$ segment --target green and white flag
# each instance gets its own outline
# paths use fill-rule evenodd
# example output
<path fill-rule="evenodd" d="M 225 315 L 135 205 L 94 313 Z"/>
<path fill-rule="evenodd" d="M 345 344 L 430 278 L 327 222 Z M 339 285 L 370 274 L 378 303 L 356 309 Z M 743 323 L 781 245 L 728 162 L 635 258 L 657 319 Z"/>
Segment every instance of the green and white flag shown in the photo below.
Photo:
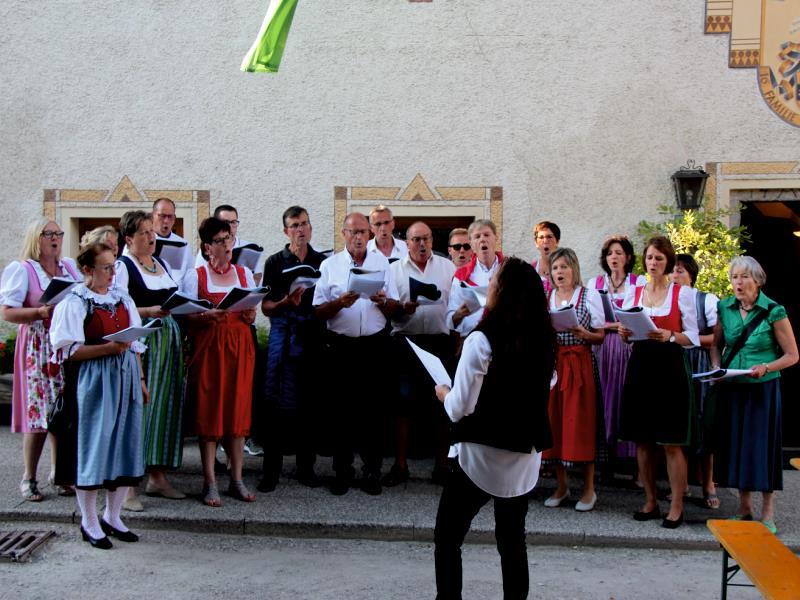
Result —
<path fill-rule="evenodd" d="M 242 62 L 241 70 L 245 72 L 274 72 L 278 71 L 298 0 L 270 0 L 266 15 L 256 40 Z"/>

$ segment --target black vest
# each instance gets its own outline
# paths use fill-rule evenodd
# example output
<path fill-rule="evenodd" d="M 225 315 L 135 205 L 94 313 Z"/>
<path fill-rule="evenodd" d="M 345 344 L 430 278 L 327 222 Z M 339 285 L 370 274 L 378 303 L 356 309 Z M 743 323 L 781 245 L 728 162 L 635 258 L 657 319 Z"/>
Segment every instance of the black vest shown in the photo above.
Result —
<path fill-rule="evenodd" d="M 129 275 L 128 292 L 137 307 L 141 307 L 160 306 L 178 289 L 177 286 L 173 288 L 153 290 L 149 289 L 145 284 L 143 276 L 132 260 L 128 256 L 122 255 L 119 259 L 126 265 Z M 163 261 L 158 257 L 153 256 L 154 261 L 158 261 L 167 273 L 169 272 Z"/>
<path fill-rule="evenodd" d="M 472 442 L 515 452 L 529 453 L 534 449 L 542 451 L 552 447 L 552 437 L 549 420 L 548 407 L 551 373 L 544 373 L 544 367 L 530 364 L 519 358 L 515 358 L 505 365 L 498 365 L 493 358 L 485 376 L 474 412 L 451 425 L 452 442 Z"/>

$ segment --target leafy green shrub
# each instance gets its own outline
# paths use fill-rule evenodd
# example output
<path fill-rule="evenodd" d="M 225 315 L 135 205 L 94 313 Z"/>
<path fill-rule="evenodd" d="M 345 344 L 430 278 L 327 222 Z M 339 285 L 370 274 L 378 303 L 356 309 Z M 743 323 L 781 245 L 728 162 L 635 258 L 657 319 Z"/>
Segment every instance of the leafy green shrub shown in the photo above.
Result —
<path fill-rule="evenodd" d="M 0 373 L 13 373 L 15 347 L 16 341 L 16 330 L 3 342 L 0 342 Z"/>

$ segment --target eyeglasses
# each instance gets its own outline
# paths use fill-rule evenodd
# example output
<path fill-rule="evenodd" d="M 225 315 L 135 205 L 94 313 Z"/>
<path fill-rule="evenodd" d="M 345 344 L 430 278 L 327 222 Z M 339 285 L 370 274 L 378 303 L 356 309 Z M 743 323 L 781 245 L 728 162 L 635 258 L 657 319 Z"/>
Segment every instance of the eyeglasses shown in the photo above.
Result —
<path fill-rule="evenodd" d="M 56 238 L 60 239 L 64 237 L 65 232 L 61 231 L 43 231 L 40 235 L 48 239 L 56 239 Z"/>
<path fill-rule="evenodd" d="M 411 242 L 412 242 L 416 244 L 423 243 L 427 243 L 431 241 L 432 240 L 432 236 L 415 236 L 417 237 L 413 237 L 409 238 Z"/>
<path fill-rule="evenodd" d="M 343 229 L 343 231 L 347 232 L 352 236 L 364 236 L 368 235 L 368 230 L 364 229 Z"/>
<path fill-rule="evenodd" d="M 116 264 L 113 263 L 106 265 L 96 265 L 93 269 L 98 270 L 104 271 L 109 274 L 113 273 L 115 270 L 115 265 Z"/>
<path fill-rule="evenodd" d="M 240 222 L 238 219 L 231 220 L 219 219 L 222 221 L 230 225 L 238 226 Z"/>
<path fill-rule="evenodd" d="M 166 213 L 157 213 L 154 215 L 158 218 L 165 220 L 171 220 L 176 218 L 176 216 L 173 212 L 172 214 Z"/>
<path fill-rule="evenodd" d="M 307 221 L 297 223 L 293 223 L 287 226 L 287 229 L 296 230 L 302 227 L 309 227 L 310 223 Z"/>
<path fill-rule="evenodd" d="M 211 241 L 212 244 L 217 245 L 224 245 L 224 244 L 232 239 L 230 235 L 226 235 L 226 236 L 219 238 L 213 238 Z"/>
<path fill-rule="evenodd" d="M 457 251 L 461 251 L 462 250 L 467 251 L 471 249 L 471 247 L 469 243 L 464 243 L 462 244 L 450 244 L 449 247 L 452 248 Z"/>
<path fill-rule="evenodd" d="M 373 228 L 374 227 L 380 227 L 386 225 L 387 225 L 393 222 L 393 219 L 388 219 L 390 220 L 379 221 L 372 223 Z"/>
<path fill-rule="evenodd" d="M 536 239 L 541 240 L 554 240 L 556 236 L 549 234 L 540 234 L 536 236 Z"/>

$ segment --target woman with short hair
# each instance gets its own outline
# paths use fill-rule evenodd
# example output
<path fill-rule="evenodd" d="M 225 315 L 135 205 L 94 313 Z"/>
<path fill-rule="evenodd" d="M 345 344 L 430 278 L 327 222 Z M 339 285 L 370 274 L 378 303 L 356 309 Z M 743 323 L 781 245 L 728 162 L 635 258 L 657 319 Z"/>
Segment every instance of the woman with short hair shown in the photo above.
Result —
<path fill-rule="evenodd" d="M 95 244 L 101 243 L 109 246 L 116 257 L 119 256 L 120 233 L 117 229 L 110 225 L 102 225 L 84 233 L 80 241 L 80 247 L 85 248 Z"/>
<path fill-rule="evenodd" d="M 23 433 L 23 451 L 24 471 L 20 487 L 21 496 L 27 501 L 38 502 L 44 498 L 38 486 L 38 465 L 47 435 L 47 414 L 61 391 L 63 384 L 62 370 L 49 362 L 52 351 L 49 334 L 54 305 L 42 305 L 39 300 L 52 279 L 57 277 L 80 280 L 78 268 L 73 260 L 61 256 L 64 233 L 57 223 L 45 216 L 29 225 L 24 236 L 20 260 L 12 262 L 4 269 L 0 283 L 0 302 L 3 320 L 18 325 L 14 356 L 11 432 Z M 50 482 L 54 482 L 57 455 L 55 438 L 51 435 L 52 463 Z M 65 485 L 59 487 L 59 495 L 73 495 L 72 487 Z"/>
<path fill-rule="evenodd" d="M 439 505 L 434 533 L 437 598 L 461 598 L 462 583 L 461 546 L 473 518 L 488 500 L 494 501 L 496 539 L 501 562 L 505 598 L 525 598 L 528 592 L 528 567 L 525 534 L 525 519 L 528 508 L 527 494 L 537 482 L 542 450 L 548 448 L 552 442 L 547 411 L 548 392 L 555 364 L 555 334 L 551 324 L 541 280 L 531 265 L 513 256 L 502 262 L 489 284 L 485 316 L 472 333 L 465 339 L 452 390 L 446 385 L 436 385 L 436 393 L 453 424 L 453 440 L 450 455 L 457 456 L 458 464 L 448 476 Z"/>
<path fill-rule="evenodd" d="M 780 371 L 798 363 L 798 348 L 785 308 L 768 298 L 761 289 L 766 282 L 766 275 L 760 264 L 752 257 L 744 256 L 731 260 L 729 275 L 734 295 L 719 302 L 713 344 L 710 350 L 712 368 L 749 369 L 749 374 L 717 382 L 715 386 L 718 433 L 715 472 L 718 485 L 739 489 L 740 500 L 735 519 L 753 520 L 753 492 L 762 492 L 761 522 L 772 532 L 776 534 L 774 492 L 782 489 L 782 448 Z"/>

